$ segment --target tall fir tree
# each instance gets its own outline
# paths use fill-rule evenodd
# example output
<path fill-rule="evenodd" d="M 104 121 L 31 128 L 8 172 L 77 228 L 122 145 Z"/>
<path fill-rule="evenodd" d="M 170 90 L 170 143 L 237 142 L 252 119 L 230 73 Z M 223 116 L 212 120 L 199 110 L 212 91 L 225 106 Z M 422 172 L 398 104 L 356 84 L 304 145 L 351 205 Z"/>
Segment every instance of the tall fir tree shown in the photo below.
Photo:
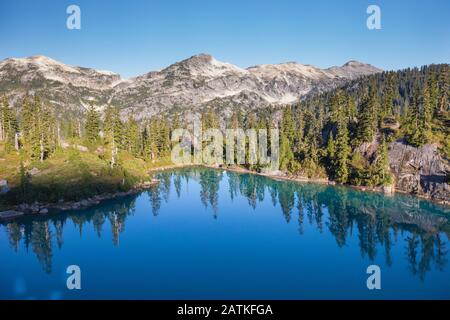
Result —
<path fill-rule="evenodd" d="M 0 110 L 0 141 L 4 141 L 5 149 L 7 153 L 18 147 L 17 144 L 18 125 L 16 117 L 13 111 L 9 106 L 8 100 L 5 96 L 1 101 Z"/>
<path fill-rule="evenodd" d="M 336 139 L 335 143 L 336 147 L 334 162 L 334 179 L 339 183 L 346 183 L 348 180 L 349 171 L 348 170 L 348 163 L 351 150 L 349 144 L 349 138 L 348 133 L 347 122 L 344 117 L 340 117 L 338 125 L 338 130 Z"/>
<path fill-rule="evenodd" d="M 427 136 L 426 131 L 424 110 L 420 93 L 418 88 L 416 88 L 413 95 L 410 100 L 408 111 L 405 123 L 403 125 L 406 137 L 406 141 L 410 144 L 414 146 L 419 147 L 425 144 L 427 140 Z"/>
<path fill-rule="evenodd" d="M 392 178 L 389 167 L 388 149 L 386 141 L 383 137 L 381 142 L 377 150 L 377 155 L 373 165 L 371 165 L 370 169 L 370 173 L 369 184 L 376 186 L 380 186 L 388 185 L 392 183 Z"/>
<path fill-rule="evenodd" d="M 367 142 L 372 142 L 375 134 L 376 123 L 375 104 L 375 100 L 374 93 L 372 92 L 363 96 L 358 115 L 358 132 L 357 136 L 360 143 Z"/>
<path fill-rule="evenodd" d="M 283 111 L 283 115 L 281 123 L 280 144 L 280 168 L 283 170 L 287 170 L 292 172 L 294 167 L 294 155 L 292 149 L 291 143 L 294 137 L 294 124 L 291 109 L 290 107 L 286 107 Z"/>
<path fill-rule="evenodd" d="M 85 136 L 86 140 L 89 144 L 94 145 L 98 142 L 100 135 L 99 137 L 101 123 L 100 122 L 100 116 L 93 105 L 90 105 L 90 106 L 87 111 L 86 115 L 85 132 Z"/>

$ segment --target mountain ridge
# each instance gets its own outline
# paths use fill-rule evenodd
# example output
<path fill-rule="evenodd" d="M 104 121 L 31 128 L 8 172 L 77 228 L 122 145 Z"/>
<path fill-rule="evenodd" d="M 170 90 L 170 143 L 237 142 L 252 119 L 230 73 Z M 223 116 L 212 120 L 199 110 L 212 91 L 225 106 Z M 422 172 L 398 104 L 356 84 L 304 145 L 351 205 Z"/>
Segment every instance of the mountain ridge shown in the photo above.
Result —
<path fill-rule="evenodd" d="M 276 64 L 262 64 L 248 67 L 244 69 L 230 63 L 220 61 L 208 54 L 202 53 L 174 63 L 158 71 L 150 71 L 132 78 L 123 78 L 118 73 L 77 66 L 71 66 L 42 55 L 37 55 L 25 58 L 9 58 L 0 62 L 0 94 L 8 95 L 12 104 L 16 105 L 26 93 L 37 93 L 63 111 L 82 113 L 91 103 L 101 110 L 110 103 L 120 108 L 124 116 L 131 115 L 138 119 L 145 118 L 164 112 L 170 112 L 175 108 L 182 108 L 184 112 L 193 111 L 210 103 L 221 105 L 225 113 L 234 107 L 258 108 L 272 104 L 278 105 L 294 103 L 307 93 L 327 91 L 361 76 L 383 71 L 371 65 L 352 60 L 339 67 L 334 66 L 326 69 L 321 69 L 311 65 L 305 65 L 294 61 Z"/>

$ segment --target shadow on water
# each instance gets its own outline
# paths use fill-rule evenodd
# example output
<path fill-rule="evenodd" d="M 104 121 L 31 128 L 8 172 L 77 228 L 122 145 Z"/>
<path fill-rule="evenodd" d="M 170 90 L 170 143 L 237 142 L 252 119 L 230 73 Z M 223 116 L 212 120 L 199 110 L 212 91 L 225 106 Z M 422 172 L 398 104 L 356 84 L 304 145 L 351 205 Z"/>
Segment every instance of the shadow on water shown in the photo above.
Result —
<path fill-rule="evenodd" d="M 170 192 L 172 185 L 177 197 L 181 197 L 183 184 L 188 184 L 191 179 L 200 185 L 200 202 L 207 208 L 211 208 L 213 219 L 219 219 L 219 189 L 222 181 L 227 181 L 230 201 L 238 197 L 244 197 L 255 211 L 259 203 L 269 199 L 273 206 L 281 209 L 281 213 L 288 224 L 297 223 L 299 236 L 303 235 L 305 224 L 311 225 L 319 232 L 326 230 L 334 236 L 337 246 L 344 247 L 351 234 L 357 233 L 361 255 L 373 261 L 377 255 L 377 249 L 383 248 L 387 266 L 392 264 L 391 250 L 399 234 L 407 234 L 404 258 L 407 259 L 410 272 L 423 280 L 427 272 L 433 266 L 440 270 L 444 269 L 447 263 L 447 243 L 442 237 L 450 238 L 450 214 L 449 209 L 414 197 L 399 195 L 388 197 L 381 194 L 363 192 L 346 187 L 278 181 L 262 176 L 199 168 L 190 168 L 159 173 L 160 184 L 144 192 L 148 195 L 153 215 L 158 216 L 163 205 L 169 202 Z M 53 246 L 63 247 L 63 230 L 70 220 L 82 236 L 83 226 L 91 224 L 99 237 L 102 237 L 103 227 L 107 222 L 111 227 L 113 245 L 118 245 L 120 234 L 124 231 L 127 218 L 134 215 L 136 199 L 141 195 L 136 195 L 109 201 L 91 209 L 60 213 L 44 217 L 26 217 L 20 220 L 2 224 L 8 235 L 10 247 L 17 252 L 22 241 L 27 251 L 31 248 L 46 273 L 52 273 Z"/>

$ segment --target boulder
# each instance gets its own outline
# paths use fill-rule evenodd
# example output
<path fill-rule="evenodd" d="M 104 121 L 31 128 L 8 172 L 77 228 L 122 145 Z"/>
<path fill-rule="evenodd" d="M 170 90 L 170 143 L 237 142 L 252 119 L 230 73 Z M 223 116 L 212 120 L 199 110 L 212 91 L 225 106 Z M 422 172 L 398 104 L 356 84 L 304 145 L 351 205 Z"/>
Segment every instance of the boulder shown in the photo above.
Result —
<path fill-rule="evenodd" d="M 389 153 L 390 167 L 395 179 L 395 185 L 396 189 L 406 192 L 419 195 L 439 201 L 449 201 L 450 197 L 450 190 L 447 175 L 450 170 L 450 164 L 438 153 L 438 146 L 435 144 L 427 144 L 420 148 L 418 148 L 408 145 L 403 141 L 397 141 L 390 144 Z"/>
<path fill-rule="evenodd" d="M 8 211 L 6 211 L 0 212 L 0 220 L 4 220 L 13 219 L 24 215 L 24 213 L 22 212 L 10 210 Z"/>
<path fill-rule="evenodd" d="M 47 214 L 48 213 L 48 209 L 47 208 L 43 208 L 39 210 L 39 214 Z"/>
<path fill-rule="evenodd" d="M 63 140 L 60 144 L 60 146 L 64 149 L 66 149 L 70 147 L 70 144 L 64 141 Z"/>
<path fill-rule="evenodd" d="M 38 203 L 34 203 L 29 207 L 32 213 L 39 213 L 40 209 L 39 205 Z"/>
<path fill-rule="evenodd" d="M 80 206 L 81 206 L 79 202 L 76 202 L 72 204 L 71 208 L 75 210 L 80 208 Z"/>
<path fill-rule="evenodd" d="M 395 190 L 395 186 L 393 185 L 386 185 L 388 186 L 383 186 L 382 190 L 384 194 L 389 195 L 390 195 L 394 194 Z"/>
<path fill-rule="evenodd" d="M 79 151 L 84 152 L 88 152 L 88 148 L 84 146 L 80 145 L 76 145 L 75 148 Z"/>
<path fill-rule="evenodd" d="M 32 176 L 36 175 L 40 173 L 40 170 L 34 167 L 33 169 L 32 167 L 32 169 L 27 172 Z"/>
<path fill-rule="evenodd" d="M 0 180 L 0 194 L 5 194 L 9 192 L 10 190 L 10 188 L 9 188 L 7 180 Z"/>

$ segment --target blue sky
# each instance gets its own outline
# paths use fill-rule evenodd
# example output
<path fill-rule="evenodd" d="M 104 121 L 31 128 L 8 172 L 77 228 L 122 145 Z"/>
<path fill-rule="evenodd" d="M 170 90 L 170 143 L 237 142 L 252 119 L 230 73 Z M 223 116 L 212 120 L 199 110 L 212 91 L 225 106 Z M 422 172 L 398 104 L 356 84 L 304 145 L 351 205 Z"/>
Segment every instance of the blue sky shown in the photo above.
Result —
<path fill-rule="evenodd" d="M 0 59 L 44 54 L 65 63 L 113 71 L 128 77 L 159 69 L 198 53 L 210 53 L 218 59 L 246 67 L 257 64 L 293 61 L 325 67 L 341 65 L 351 59 L 369 63 L 384 69 L 397 69 L 433 63 L 450 62 L 450 0 L 430 0 L 426 1 L 404 0 L 371 1 L 355 0 L 316 0 L 312 1 L 288 0 L 122 0 L 37 0 L 33 1 L 13 0 L 0 0 Z M 81 30 L 70 30 L 66 28 L 66 7 L 76 3 L 81 9 Z M 366 9 L 371 3 L 381 7 L 381 30 L 369 30 L 366 26 Z"/>

